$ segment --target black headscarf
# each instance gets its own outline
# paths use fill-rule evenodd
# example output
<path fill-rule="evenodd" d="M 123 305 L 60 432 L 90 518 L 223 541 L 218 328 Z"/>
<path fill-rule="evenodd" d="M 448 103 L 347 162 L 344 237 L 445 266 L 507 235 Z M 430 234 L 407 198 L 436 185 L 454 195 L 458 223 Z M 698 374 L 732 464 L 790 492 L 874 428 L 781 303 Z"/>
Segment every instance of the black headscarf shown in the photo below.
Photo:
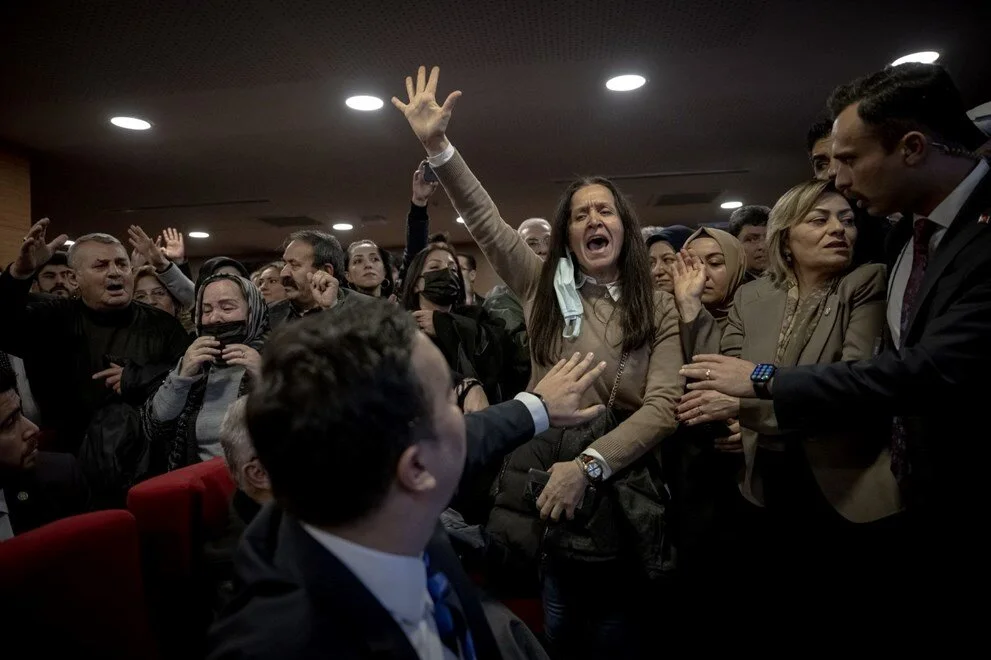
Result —
<path fill-rule="evenodd" d="M 241 290 L 248 308 L 248 313 L 246 317 L 246 338 L 243 344 L 259 350 L 263 343 L 270 329 L 268 306 L 258 288 L 245 278 L 228 274 L 220 274 L 208 278 L 202 282 L 203 286 L 198 289 L 194 309 L 197 336 L 202 335 L 202 303 L 203 293 L 206 284 L 225 279 L 235 282 Z"/>
<path fill-rule="evenodd" d="M 242 277 L 250 281 L 250 274 L 244 265 L 238 261 L 228 257 L 220 256 L 205 261 L 199 268 L 195 285 L 195 291 L 197 295 L 204 282 L 215 274 L 220 269 L 224 267 L 232 267 L 237 270 L 238 274 Z"/>

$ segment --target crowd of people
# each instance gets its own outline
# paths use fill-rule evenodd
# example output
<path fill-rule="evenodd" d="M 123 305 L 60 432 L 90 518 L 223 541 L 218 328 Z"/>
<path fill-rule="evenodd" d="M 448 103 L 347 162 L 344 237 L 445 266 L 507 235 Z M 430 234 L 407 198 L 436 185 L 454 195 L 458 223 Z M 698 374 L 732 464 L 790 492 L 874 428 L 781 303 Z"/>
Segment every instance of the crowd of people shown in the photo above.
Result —
<path fill-rule="evenodd" d="M 967 118 L 960 95 L 944 68 L 905 63 L 836 87 L 806 143 L 813 176 L 792 186 L 769 206 L 743 206 L 723 225 L 644 227 L 614 181 L 581 177 L 567 187 L 549 218 L 508 222 L 447 134 L 460 91 L 439 100 L 437 68 L 406 78 L 406 100 L 392 99 L 427 154 L 413 175 L 404 253 L 397 255 L 366 239 L 344 247 L 329 233 L 305 229 L 287 236 L 280 260 L 250 265 L 219 255 L 190 270 L 182 234 L 171 227 L 155 238 L 133 225 L 125 243 L 106 233 L 50 237 L 47 218 L 33 225 L 0 280 L 0 541 L 81 511 L 122 506 L 129 487 L 155 475 L 223 456 L 237 485 L 227 537 L 209 540 L 207 551 L 220 556 L 217 620 L 210 635 L 211 658 L 338 657 L 479 658 L 499 657 L 652 658 L 676 620 L 737 618 L 744 600 L 775 604 L 760 615 L 781 622 L 839 607 L 883 619 L 890 606 L 914 613 L 927 594 L 981 579 L 984 547 L 979 523 L 985 454 L 977 412 L 986 396 L 991 322 L 991 189 L 986 136 Z M 441 186 L 504 286 L 479 291 L 476 258 L 429 231 L 428 202 Z M 543 636 L 524 634 L 500 600 L 539 595 L 545 615 Z"/>

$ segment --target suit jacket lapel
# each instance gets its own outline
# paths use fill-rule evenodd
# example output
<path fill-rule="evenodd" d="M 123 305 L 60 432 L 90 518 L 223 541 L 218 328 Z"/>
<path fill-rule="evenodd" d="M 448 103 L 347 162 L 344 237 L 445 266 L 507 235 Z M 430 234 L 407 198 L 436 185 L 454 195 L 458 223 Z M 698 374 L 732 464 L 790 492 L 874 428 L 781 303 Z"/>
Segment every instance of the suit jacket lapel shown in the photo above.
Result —
<path fill-rule="evenodd" d="M 798 364 L 818 364 L 821 358 L 838 316 L 839 295 L 835 292 L 827 297 L 823 312 L 818 321 L 814 330 L 799 357 Z"/>
<path fill-rule="evenodd" d="M 305 590 L 312 600 L 317 622 L 323 618 L 341 623 L 338 629 L 349 629 L 360 635 L 370 655 L 389 659 L 418 660 L 416 653 L 402 629 L 378 600 L 347 567 L 309 535 L 294 518 L 284 514 L 279 533 L 279 554 L 285 553 L 289 556 L 284 566 L 295 574 L 301 588 Z"/>
<path fill-rule="evenodd" d="M 787 291 L 779 289 L 774 289 L 746 305 L 744 312 L 748 319 L 747 338 L 750 346 L 751 355 L 747 358 L 754 362 L 764 362 L 771 363 L 775 361 L 776 350 L 784 315 Z"/>
<path fill-rule="evenodd" d="M 936 281 L 961 250 L 975 239 L 977 235 L 989 229 L 989 225 L 977 221 L 977 215 L 985 210 L 991 198 L 991 172 L 983 177 L 984 178 L 956 216 L 940 242 L 927 267 L 921 288 L 910 311 L 909 320 L 907 327 L 907 335 L 911 335 L 914 326 L 919 317 L 919 310 L 924 307 Z M 902 338 L 903 346 L 906 338 Z"/>

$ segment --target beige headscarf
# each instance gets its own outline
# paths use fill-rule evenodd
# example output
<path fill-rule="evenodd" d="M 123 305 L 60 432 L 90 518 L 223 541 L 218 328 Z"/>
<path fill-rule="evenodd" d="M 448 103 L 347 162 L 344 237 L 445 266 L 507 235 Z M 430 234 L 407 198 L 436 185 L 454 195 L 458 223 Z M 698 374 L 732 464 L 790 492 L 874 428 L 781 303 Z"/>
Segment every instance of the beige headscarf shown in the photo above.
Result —
<path fill-rule="evenodd" d="M 718 243 L 725 259 L 729 280 L 725 296 L 722 300 L 705 307 L 718 322 L 724 322 L 732 307 L 735 293 L 737 289 L 743 282 L 746 272 L 746 254 L 742 245 L 734 236 L 725 231 L 713 228 L 702 227 L 693 233 L 684 243 L 684 247 L 688 249 L 693 241 L 700 237 L 710 237 Z"/>

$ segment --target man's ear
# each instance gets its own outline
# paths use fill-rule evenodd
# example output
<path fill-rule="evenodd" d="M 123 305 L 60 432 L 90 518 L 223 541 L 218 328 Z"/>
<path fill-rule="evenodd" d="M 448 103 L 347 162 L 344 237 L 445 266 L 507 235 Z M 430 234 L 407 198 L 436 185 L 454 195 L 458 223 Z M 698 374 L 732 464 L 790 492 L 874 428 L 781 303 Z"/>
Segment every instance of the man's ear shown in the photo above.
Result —
<path fill-rule="evenodd" d="M 903 159 L 906 165 L 913 166 L 919 165 L 927 156 L 931 146 L 927 137 L 922 133 L 918 131 L 911 131 L 903 136 L 899 148 L 901 151 Z"/>
<path fill-rule="evenodd" d="M 396 469 L 396 482 L 402 489 L 415 493 L 425 493 L 437 487 L 437 480 L 429 471 L 425 464 L 426 454 L 419 443 L 414 443 L 401 454 Z"/>
<path fill-rule="evenodd" d="M 253 458 L 244 465 L 243 470 L 243 477 L 248 484 L 257 491 L 259 490 L 266 491 L 271 491 L 271 485 L 268 473 L 257 458 Z"/>
<path fill-rule="evenodd" d="M 67 271 L 67 276 L 72 285 L 78 287 L 78 282 L 75 270 L 71 269 Z"/>
<path fill-rule="evenodd" d="M 318 269 L 323 270 L 330 274 L 332 277 L 336 277 L 333 266 L 332 264 L 327 264 Z"/>

